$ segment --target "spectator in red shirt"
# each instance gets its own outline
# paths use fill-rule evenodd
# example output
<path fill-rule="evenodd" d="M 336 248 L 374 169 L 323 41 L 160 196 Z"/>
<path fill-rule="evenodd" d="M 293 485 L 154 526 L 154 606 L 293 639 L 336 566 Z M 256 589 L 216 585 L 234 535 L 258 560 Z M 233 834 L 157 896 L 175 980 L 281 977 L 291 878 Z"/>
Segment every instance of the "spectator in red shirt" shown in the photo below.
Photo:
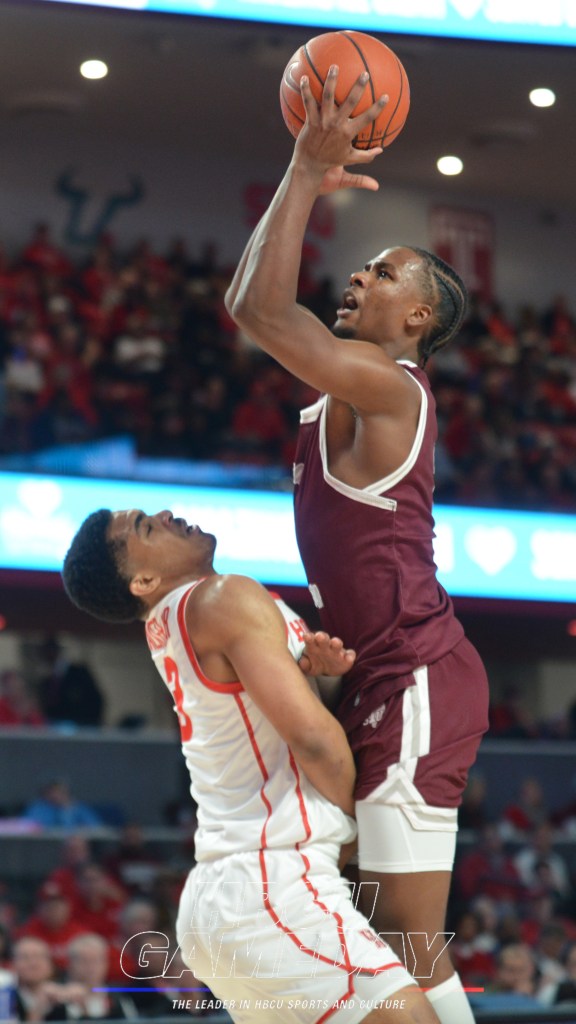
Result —
<path fill-rule="evenodd" d="M 523 780 L 521 784 L 518 800 L 505 808 L 503 816 L 503 825 L 513 835 L 530 832 L 538 826 L 549 822 L 549 812 L 546 804 L 543 790 L 539 781 L 535 778 L 530 777 Z"/>
<path fill-rule="evenodd" d="M 232 421 L 232 430 L 240 451 L 247 457 L 258 455 L 273 460 L 277 457 L 282 448 L 288 429 L 286 418 L 275 396 L 271 393 L 266 379 L 257 377 L 253 382 L 247 399 L 237 406 Z"/>
<path fill-rule="evenodd" d="M 94 932 L 109 940 L 113 938 L 118 928 L 118 919 L 121 908 L 126 901 L 126 895 L 121 888 L 99 864 L 93 862 L 81 866 L 77 874 L 78 895 L 74 904 L 74 918 L 82 926 L 84 931 Z"/>
<path fill-rule="evenodd" d="M 452 961 L 456 970 L 459 974 L 464 986 L 476 987 L 482 986 L 494 977 L 496 965 L 494 952 L 486 947 L 484 937 L 481 933 L 481 921 L 473 911 L 465 911 L 457 921 L 454 938 L 449 948 Z"/>
<path fill-rule="evenodd" d="M 535 738 L 538 734 L 538 728 L 535 718 L 526 705 L 524 695 L 518 686 L 511 684 L 505 688 L 500 700 L 492 704 L 489 711 L 490 729 L 490 736 L 496 736 L 504 738 Z"/>
<path fill-rule="evenodd" d="M 0 675 L 0 726 L 41 726 L 47 723 L 35 698 L 24 676 L 18 671 L 14 669 L 4 670 Z"/>
<path fill-rule="evenodd" d="M 474 850 L 464 856 L 457 866 L 455 875 L 458 892 L 463 900 L 468 901 L 478 896 L 485 895 L 503 903 L 516 904 L 518 900 L 524 898 L 525 890 L 518 872 L 511 856 L 506 853 L 497 826 L 489 823 L 482 830 L 480 842 Z"/>
<path fill-rule="evenodd" d="M 53 883 L 70 898 L 73 904 L 79 896 L 79 891 L 77 881 L 78 874 L 81 868 L 92 861 L 92 856 L 89 842 L 83 833 L 76 833 L 67 837 L 64 841 L 61 848 L 61 865 L 55 868 L 46 879 L 46 883 Z"/>
<path fill-rule="evenodd" d="M 45 882 L 40 890 L 36 912 L 17 930 L 17 938 L 33 937 L 47 944 L 56 967 L 60 970 L 64 970 L 67 964 L 69 944 L 73 938 L 85 933 L 88 929 L 73 917 L 73 905 L 65 892 L 54 883 Z"/>
<path fill-rule="evenodd" d="M 134 822 L 126 825 L 121 834 L 119 842 L 115 850 L 107 857 L 104 865 L 121 887 L 132 896 L 143 895 L 150 893 L 154 885 L 155 880 L 162 863 L 158 856 L 151 850 L 145 839 L 140 825 Z"/>
<path fill-rule="evenodd" d="M 32 238 L 21 254 L 22 263 L 29 265 L 42 272 L 46 273 L 66 275 L 70 274 L 72 269 L 70 261 L 64 253 L 52 242 L 50 228 L 46 223 L 37 223 Z"/>

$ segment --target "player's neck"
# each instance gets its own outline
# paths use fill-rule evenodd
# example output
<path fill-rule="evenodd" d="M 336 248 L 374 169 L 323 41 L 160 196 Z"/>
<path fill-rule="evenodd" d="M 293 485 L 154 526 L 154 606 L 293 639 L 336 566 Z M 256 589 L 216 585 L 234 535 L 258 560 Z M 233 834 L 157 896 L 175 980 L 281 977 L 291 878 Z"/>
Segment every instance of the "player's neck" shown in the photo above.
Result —
<path fill-rule="evenodd" d="M 158 586 L 147 602 L 147 609 L 145 618 L 148 618 L 152 610 L 171 593 L 181 587 L 188 586 L 192 586 L 200 581 L 213 576 L 218 575 L 213 566 L 207 566 L 201 571 L 190 573 L 184 573 L 176 577 L 169 577 L 161 580 Z"/>

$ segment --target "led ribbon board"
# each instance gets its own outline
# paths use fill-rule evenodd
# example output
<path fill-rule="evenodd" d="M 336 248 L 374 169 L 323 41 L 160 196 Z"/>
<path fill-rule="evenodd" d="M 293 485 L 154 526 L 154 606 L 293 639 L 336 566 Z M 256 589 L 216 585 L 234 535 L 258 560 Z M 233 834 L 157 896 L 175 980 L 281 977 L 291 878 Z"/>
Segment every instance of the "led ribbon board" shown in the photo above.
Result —
<path fill-rule="evenodd" d="M 73 3 L 129 10 L 165 12 L 313 26 L 322 29 L 352 28 L 369 32 L 384 32 L 517 42 L 568 45 L 576 45 L 576 0 L 548 0 L 547 4 L 536 0 L 68 0 Z"/>
<path fill-rule="evenodd" d="M 218 537 L 215 564 L 218 571 L 251 575 L 268 584 L 307 586 L 294 535 L 292 496 L 286 493 L 233 489 L 175 486 L 166 484 L 40 476 L 4 472 L 0 476 L 0 569 L 59 571 L 72 537 L 86 515 L 102 507 L 117 509 L 139 508 L 150 514 L 166 508 Z M 576 516 L 555 514 L 443 506 L 436 506 L 435 555 L 441 581 L 453 596 L 568 602 L 576 600 Z"/>

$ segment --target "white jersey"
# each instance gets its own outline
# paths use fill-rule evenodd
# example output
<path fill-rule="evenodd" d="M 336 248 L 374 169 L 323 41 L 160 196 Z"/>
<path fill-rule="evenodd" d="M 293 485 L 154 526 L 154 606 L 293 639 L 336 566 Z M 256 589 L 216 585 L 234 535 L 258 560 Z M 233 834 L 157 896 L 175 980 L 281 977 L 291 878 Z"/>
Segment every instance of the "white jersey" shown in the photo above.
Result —
<path fill-rule="evenodd" d="M 291 751 L 239 682 L 220 683 L 207 678 L 201 669 L 186 629 L 185 612 L 188 597 L 201 580 L 172 591 L 152 611 L 146 623 L 146 635 L 154 663 L 173 696 L 180 725 L 183 752 L 190 774 L 192 795 L 198 806 L 198 827 L 195 838 L 196 861 L 205 861 L 248 850 L 291 848 L 323 840 L 341 843 L 352 838 L 348 820 L 342 811 L 319 794 L 296 764 Z M 273 595 L 285 621 L 289 649 L 297 660 L 302 653 L 305 624 L 280 598 Z"/>

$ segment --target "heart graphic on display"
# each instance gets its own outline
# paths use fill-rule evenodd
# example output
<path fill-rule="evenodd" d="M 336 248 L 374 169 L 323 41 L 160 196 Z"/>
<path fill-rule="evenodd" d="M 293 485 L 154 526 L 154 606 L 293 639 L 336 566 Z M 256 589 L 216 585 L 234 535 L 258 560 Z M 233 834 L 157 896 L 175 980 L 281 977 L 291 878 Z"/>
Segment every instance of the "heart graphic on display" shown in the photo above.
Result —
<path fill-rule="evenodd" d="M 20 502 L 33 517 L 47 519 L 58 509 L 62 502 L 62 492 L 60 486 L 49 480 L 27 480 L 18 487 L 18 497 Z"/>
<path fill-rule="evenodd" d="M 471 19 L 477 15 L 482 9 L 484 5 L 484 0 L 451 0 L 452 5 L 457 12 L 465 19 Z"/>
<path fill-rule="evenodd" d="M 472 526 L 465 534 L 464 543 L 465 549 L 471 560 L 481 568 L 487 575 L 494 576 L 513 560 L 518 546 L 514 535 L 507 527 Z"/>

